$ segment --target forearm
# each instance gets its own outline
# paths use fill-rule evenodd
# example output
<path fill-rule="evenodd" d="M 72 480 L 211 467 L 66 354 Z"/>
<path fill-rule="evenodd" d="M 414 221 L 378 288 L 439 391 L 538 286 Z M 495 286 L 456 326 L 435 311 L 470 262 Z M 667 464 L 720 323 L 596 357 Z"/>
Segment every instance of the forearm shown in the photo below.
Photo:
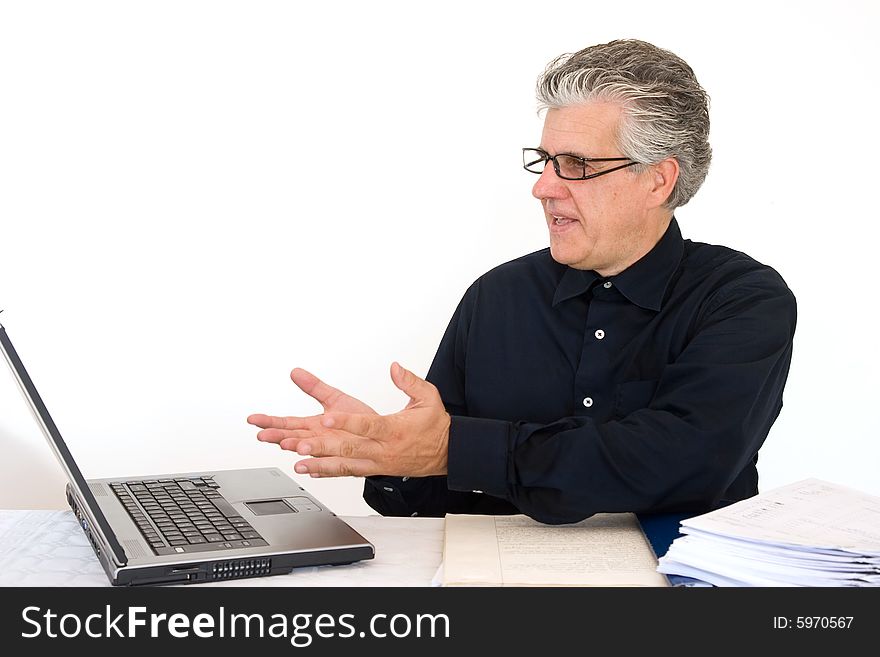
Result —
<path fill-rule="evenodd" d="M 598 512 L 642 512 L 666 510 L 706 509 L 715 507 L 752 454 L 752 436 L 732 425 L 711 430 L 696 427 L 671 415 L 647 410 L 632 415 L 623 421 L 598 424 L 584 417 L 565 418 L 548 425 L 541 425 L 485 420 L 480 435 L 469 435 L 461 431 L 450 443 L 450 471 L 448 480 L 450 489 L 476 490 L 504 499 L 521 512 L 545 523 L 554 524 L 575 522 Z M 504 450 L 505 471 L 500 475 L 494 466 L 487 467 L 475 457 L 492 449 Z M 494 447 L 482 444 L 474 451 L 472 443 L 493 443 Z M 487 431 L 489 421 L 494 427 Z"/>

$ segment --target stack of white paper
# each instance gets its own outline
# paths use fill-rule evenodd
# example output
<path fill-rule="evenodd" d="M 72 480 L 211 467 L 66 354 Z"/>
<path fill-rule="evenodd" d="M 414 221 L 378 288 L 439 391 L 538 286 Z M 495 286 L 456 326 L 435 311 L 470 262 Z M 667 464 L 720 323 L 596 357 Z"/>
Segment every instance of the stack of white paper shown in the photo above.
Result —
<path fill-rule="evenodd" d="M 880 498 L 841 486 L 816 479 L 806 479 L 756 496 L 706 514 L 682 521 L 680 532 L 686 535 L 674 540 L 666 555 L 659 559 L 658 572 L 692 577 L 719 586 L 880 586 Z"/>

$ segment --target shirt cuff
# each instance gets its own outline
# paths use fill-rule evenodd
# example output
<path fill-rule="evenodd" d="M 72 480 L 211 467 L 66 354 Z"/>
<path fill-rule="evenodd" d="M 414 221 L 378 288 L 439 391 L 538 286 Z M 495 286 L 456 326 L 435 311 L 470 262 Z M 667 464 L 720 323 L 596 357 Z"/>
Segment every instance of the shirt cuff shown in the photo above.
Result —
<path fill-rule="evenodd" d="M 484 493 L 505 499 L 508 497 L 508 464 L 511 424 L 507 421 L 459 416 L 451 416 L 451 423 L 449 432 L 447 485 L 450 490 Z"/>

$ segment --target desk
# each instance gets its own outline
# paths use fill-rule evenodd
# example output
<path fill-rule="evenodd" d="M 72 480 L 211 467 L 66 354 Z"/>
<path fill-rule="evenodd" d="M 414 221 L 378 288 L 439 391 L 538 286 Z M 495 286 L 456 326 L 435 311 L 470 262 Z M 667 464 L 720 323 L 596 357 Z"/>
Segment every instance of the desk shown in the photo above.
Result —
<path fill-rule="evenodd" d="M 444 520 L 439 518 L 388 518 L 376 516 L 342 518 L 376 547 L 376 558 L 347 565 L 298 568 L 286 575 L 206 583 L 198 586 L 265 586 L 298 587 L 319 586 L 410 587 L 429 586 L 442 558 Z M 0 586 L 111 586 L 87 539 L 70 511 L 22 511 L 4 510 L 0 515 Z"/>
<path fill-rule="evenodd" d="M 739 592 L 733 604 L 743 613 L 718 613 L 728 596 L 677 595 L 665 589 L 626 590 L 614 587 L 592 591 L 557 588 L 500 589 L 484 588 L 429 589 L 429 585 L 441 558 L 444 520 L 427 518 L 347 517 L 343 518 L 377 546 L 377 558 L 349 565 L 300 568 L 287 575 L 207 583 L 190 587 L 182 598 L 172 586 L 107 591 L 110 584 L 70 511 L 0 511 L 0 586 L 52 587 L 24 595 L 0 589 L 0 639 L 6 654 L 53 654 L 58 649 L 38 650 L 44 637 L 22 640 L 20 617 L 26 604 L 54 611 L 56 632 L 59 614 L 85 614 L 105 610 L 108 620 L 136 606 L 160 615 L 205 613 L 214 618 L 229 617 L 229 613 L 261 615 L 269 625 L 279 613 L 288 619 L 282 637 L 260 642 L 259 635 L 252 636 L 260 652 L 296 654 L 287 637 L 293 634 L 293 615 L 356 614 L 358 627 L 366 629 L 370 618 L 404 615 L 441 614 L 449 618 L 455 641 L 443 641 L 426 634 L 427 642 L 397 641 L 397 635 L 387 635 L 388 623 L 378 626 L 388 640 L 364 644 L 349 642 L 330 652 L 332 638 L 321 641 L 328 649 L 309 654 L 334 654 L 355 649 L 366 653 L 448 655 L 484 644 L 486 635 L 492 638 L 492 651 L 514 655 L 546 651 L 549 641 L 564 645 L 581 642 L 588 633 L 620 637 L 625 652 L 647 636 L 649 650 L 673 628 L 683 629 L 707 645 L 720 636 L 740 652 L 770 645 L 777 651 L 773 638 L 781 635 L 787 642 L 779 645 L 778 652 L 791 652 L 791 636 L 773 629 L 772 618 L 820 612 L 869 619 L 876 616 L 876 599 L 863 590 L 818 588 L 810 589 L 759 588 Z M 834 632 L 834 646 L 855 649 L 871 638 L 871 622 L 855 623 L 853 630 Z M 148 639 L 156 651 L 179 655 L 181 643 Z M 372 591 L 390 586 L 403 587 L 387 593 Z M 89 653 L 104 655 L 97 641 Z M 237 587 L 201 592 L 204 587 Z M 231 636 L 220 633 L 212 636 L 215 641 Z M 815 633 L 798 635 L 812 642 Z M 314 624 L 304 632 L 315 635 Z M 348 588 L 341 596 L 337 586 Z"/>
<path fill-rule="evenodd" d="M 204 583 L 198 586 L 304 586 L 429 587 L 442 559 L 444 528 L 444 518 L 399 518 L 375 516 L 344 516 L 344 520 L 376 547 L 375 559 L 347 565 L 298 568 L 288 575 Z M 85 536 L 70 511 L 4 510 L 0 515 L 0 586 L 111 586 Z M 657 556 L 664 554 L 678 533 L 678 524 L 683 515 L 664 514 L 655 516 L 638 516 L 643 528 Z M 690 579 L 671 576 L 674 584 L 688 583 Z"/>

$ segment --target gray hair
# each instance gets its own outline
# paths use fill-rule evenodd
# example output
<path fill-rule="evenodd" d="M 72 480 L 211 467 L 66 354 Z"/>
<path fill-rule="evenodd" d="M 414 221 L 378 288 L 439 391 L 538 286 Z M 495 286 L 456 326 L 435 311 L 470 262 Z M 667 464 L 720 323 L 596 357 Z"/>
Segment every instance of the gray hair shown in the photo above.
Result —
<path fill-rule="evenodd" d="M 594 102 L 611 102 L 621 105 L 623 112 L 616 139 L 623 155 L 643 165 L 655 164 L 671 156 L 678 161 L 680 169 L 679 178 L 665 205 L 670 210 L 687 203 L 703 183 L 711 160 L 711 148 L 708 142 L 709 126 L 709 97 L 698 82 L 691 67 L 675 54 L 640 40 L 618 40 L 593 46 L 571 54 L 563 54 L 550 62 L 538 80 L 536 92 L 540 111 Z M 645 169 L 635 165 L 636 171 Z"/>

